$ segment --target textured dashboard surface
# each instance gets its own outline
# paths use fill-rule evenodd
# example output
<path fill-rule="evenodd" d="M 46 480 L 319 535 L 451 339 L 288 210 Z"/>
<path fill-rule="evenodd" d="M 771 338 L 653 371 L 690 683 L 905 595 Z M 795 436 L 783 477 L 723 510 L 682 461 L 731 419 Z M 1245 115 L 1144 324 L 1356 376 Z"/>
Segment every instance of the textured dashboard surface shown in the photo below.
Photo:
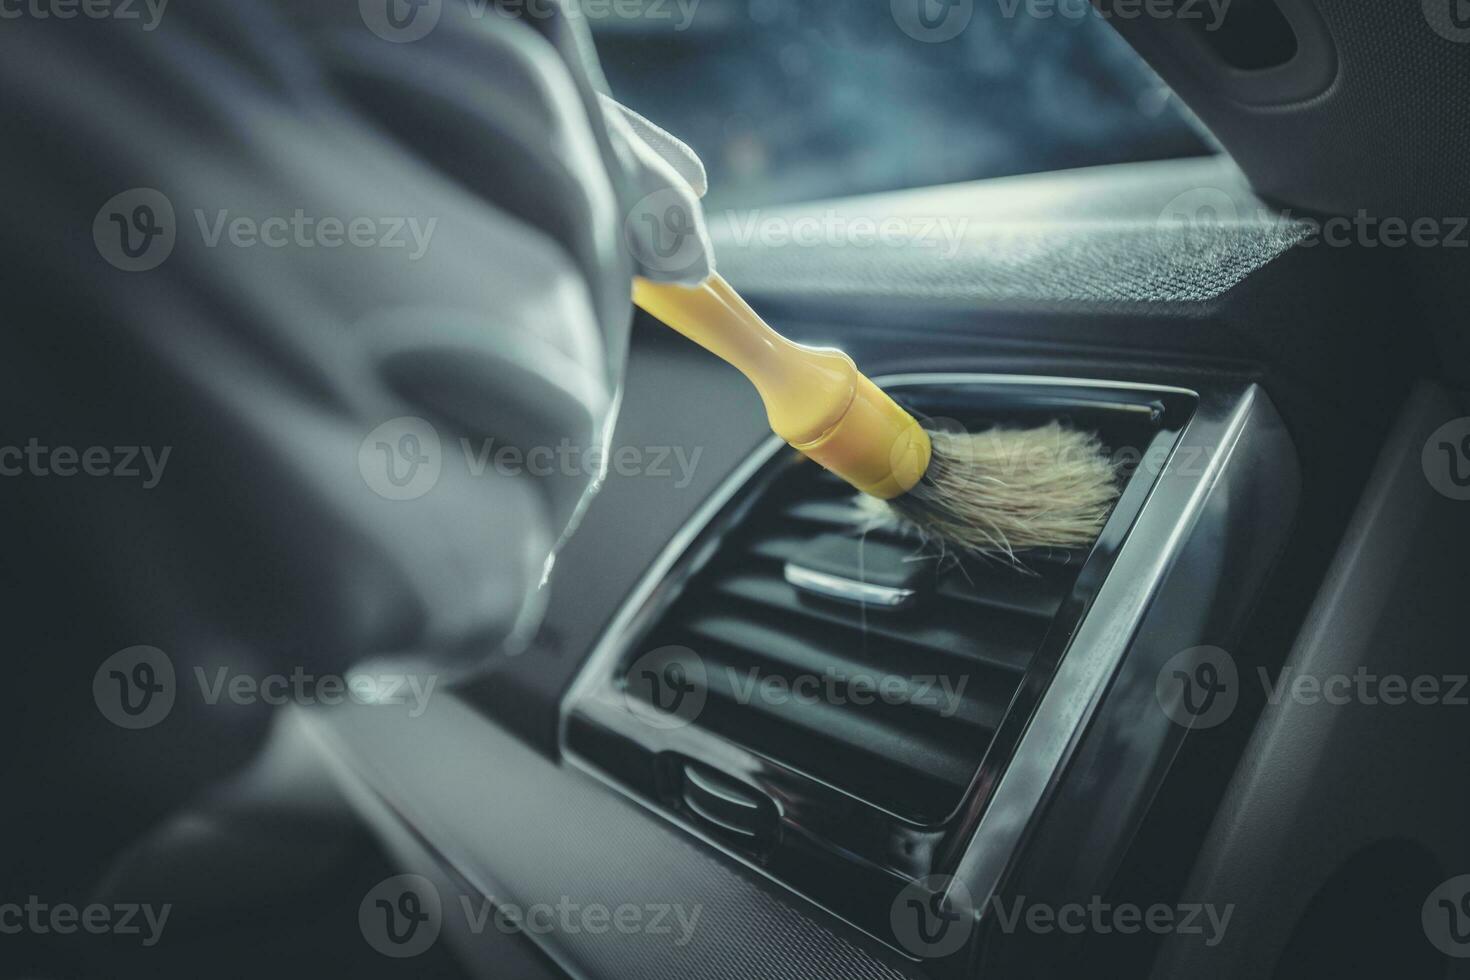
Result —
<path fill-rule="evenodd" d="M 902 980 L 907 974 L 853 933 L 850 938 L 798 907 L 800 900 L 748 877 L 705 848 L 582 774 L 555 766 L 451 696 L 435 699 L 420 717 L 352 705 L 309 721 L 352 779 L 361 779 L 413 828 L 454 872 L 501 906 L 564 905 L 575 909 L 668 908 L 669 931 L 566 928 L 549 930 L 532 936 L 542 951 L 573 977 L 633 977 L 675 980 Z M 495 957 L 498 937 L 492 927 L 478 939 L 481 955 Z M 424 745 L 434 745 L 435 766 L 421 764 Z"/>
<path fill-rule="evenodd" d="M 790 295 L 963 301 L 985 307 L 1095 308 L 1167 303 L 1196 303 L 1213 300 L 1305 238 L 1310 227 L 1274 213 L 1252 194 L 1243 176 L 1226 157 L 1107 167 L 983 181 L 744 213 L 730 212 L 709 216 L 721 270 L 750 295 Z"/>

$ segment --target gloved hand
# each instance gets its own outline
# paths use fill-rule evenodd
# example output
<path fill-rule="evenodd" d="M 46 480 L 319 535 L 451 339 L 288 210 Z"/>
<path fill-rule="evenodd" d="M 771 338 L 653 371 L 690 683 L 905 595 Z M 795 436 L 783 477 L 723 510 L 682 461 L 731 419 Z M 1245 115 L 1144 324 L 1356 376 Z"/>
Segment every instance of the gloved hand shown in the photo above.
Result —
<path fill-rule="evenodd" d="M 265 702 L 205 701 L 195 676 L 337 676 L 375 654 L 447 682 L 535 631 L 551 558 L 601 476 L 626 360 L 633 274 L 697 282 L 712 266 L 698 202 L 701 168 L 656 129 L 602 100 L 583 20 L 510 0 L 420 5 L 379 2 L 425 32 L 398 36 L 371 1 L 189 0 L 143 31 L 134 18 L 9 18 L 0 31 L 0 192 L 9 219 L 0 230 L 0 452 L 0 502 L 9 578 L 15 689 L 26 692 L 0 717 L 0 742 L 35 746 L 12 779 L 26 867 L 2 875 L 16 894 L 95 874 L 113 848 L 249 754 L 275 708 Z M 122 736 L 87 695 L 109 656 L 138 645 L 167 655 L 177 688 L 165 723 Z M 73 827 L 55 815 L 100 813 L 110 819 Z"/>
<path fill-rule="evenodd" d="M 125 480 L 2 481 L 9 514 L 26 514 L 24 534 L 11 540 L 17 566 L 55 570 L 56 583 L 34 574 L 35 603 L 73 610 L 103 601 L 68 584 L 68 571 L 84 560 L 119 622 L 58 612 L 57 619 L 95 621 L 98 634 L 70 644 L 98 660 L 129 643 L 159 646 L 186 663 L 193 651 L 222 646 L 247 651 L 267 670 L 337 669 L 365 655 L 426 652 L 463 666 L 534 629 L 544 569 L 599 479 L 625 361 L 632 275 L 695 283 L 713 268 L 700 202 L 704 169 L 684 144 L 603 96 L 582 18 L 525 16 L 519 3 L 446 4 L 429 34 L 404 44 L 365 23 L 356 4 L 195 0 L 143 33 L 120 21 L 20 20 L 0 34 L 0 120 L 16 143 L 0 162 L 13 219 L 0 247 L 10 278 L 0 362 L 11 442 L 63 446 L 144 446 L 169 461 L 155 487 Z M 167 238 L 128 225 L 142 190 Z M 375 237 L 360 247 L 345 228 L 364 219 Z M 130 266 L 125 250 L 141 243 L 150 267 Z M 117 569 L 83 558 L 98 552 L 119 557 Z M 72 87 L 51 84 L 58 71 L 84 80 Z M 260 233 L 236 237 L 241 220 Z"/>

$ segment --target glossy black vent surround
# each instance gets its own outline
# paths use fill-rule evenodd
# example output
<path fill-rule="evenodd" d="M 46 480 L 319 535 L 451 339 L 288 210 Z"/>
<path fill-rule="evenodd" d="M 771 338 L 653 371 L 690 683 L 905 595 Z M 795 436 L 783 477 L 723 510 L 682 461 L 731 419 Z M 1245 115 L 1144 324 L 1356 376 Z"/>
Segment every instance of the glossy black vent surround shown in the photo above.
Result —
<path fill-rule="evenodd" d="M 899 385 L 893 393 L 918 413 L 957 421 L 969 429 L 1059 421 L 1097 434 L 1120 461 L 1121 496 L 1099 541 L 1087 553 L 1022 553 L 1020 563 L 948 556 L 906 532 L 868 520 L 851 489 L 788 449 L 774 445 L 751 465 L 652 573 L 592 659 L 563 707 L 563 744 L 568 757 L 872 933 L 886 939 L 889 901 L 905 883 L 951 866 L 975 825 L 1152 482 L 1136 463 L 1170 452 L 1194 401 L 1176 390 L 1074 382 L 992 378 Z"/>

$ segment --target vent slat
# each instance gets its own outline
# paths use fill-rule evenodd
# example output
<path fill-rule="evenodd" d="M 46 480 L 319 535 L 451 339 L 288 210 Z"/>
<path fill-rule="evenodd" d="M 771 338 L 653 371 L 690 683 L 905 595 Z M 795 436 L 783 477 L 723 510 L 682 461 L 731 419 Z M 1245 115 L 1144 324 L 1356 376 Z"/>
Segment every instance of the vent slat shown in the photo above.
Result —
<path fill-rule="evenodd" d="M 949 570 L 940 576 L 935 590 L 939 598 L 974 607 L 1001 610 L 1031 617 L 1049 623 L 1056 613 L 1066 593 L 1067 583 L 1057 583 L 1054 575 L 1026 575 L 1003 565 L 993 569 L 968 566 L 963 570 Z"/>
<path fill-rule="evenodd" d="M 1019 676 L 983 670 L 909 670 L 895 662 L 888 670 L 865 661 L 860 652 L 834 644 L 838 637 L 826 637 L 826 643 L 790 630 L 773 629 L 734 615 L 708 614 L 684 624 L 693 649 L 702 656 L 710 652 L 724 664 L 743 657 L 734 674 L 742 681 L 772 677 L 788 683 L 798 678 L 826 698 L 828 682 L 835 697 L 848 698 L 847 680 L 860 677 L 869 689 L 883 683 L 883 696 L 866 698 L 871 704 L 846 703 L 875 717 L 891 717 L 891 723 L 919 730 L 931 730 L 958 723 L 994 731 L 1019 684 Z"/>
<path fill-rule="evenodd" d="M 722 577 L 712 585 L 715 591 L 799 620 L 830 625 L 887 642 L 868 644 L 871 658 L 935 671 L 956 669 L 956 660 L 969 661 L 1020 677 L 1041 637 L 1039 628 L 1026 622 L 978 631 L 967 607 L 941 602 L 921 602 L 916 609 L 897 614 L 883 610 L 870 611 L 864 622 L 861 610 L 854 607 L 802 598 L 791 585 L 773 575 L 745 572 Z M 896 644 L 903 648 L 903 656 L 895 656 L 885 644 Z"/>
<path fill-rule="evenodd" d="M 835 499 L 800 499 L 786 504 L 780 511 L 780 516 L 790 522 L 911 544 L 917 557 L 929 554 L 923 540 L 917 532 L 874 518 L 860 508 L 851 494 Z M 1060 570 L 1065 574 L 1073 574 L 1085 559 L 1085 552 L 1050 549 L 1017 552 L 1017 560 L 1025 567 L 1034 570 Z M 966 566 L 1004 565 L 1001 559 L 967 559 Z"/>
<path fill-rule="evenodd" d="M 851 495 L 833 499 L 803 499 L 792 502 L 783 509 L 781 516 L 789 520 L 806 522 L 844 529 L 861 529 L 868 521 Z"/>
<path fill-rule="evenodd" d="M 1056 574 L 1028 574 L 1000 565 L 989 568 L 973 563 L 964 568 L 947 570 L 940 576 L 937 591 L 943 598 L 969 606 L 998 611 L 1026 616 L 1049 623 L 1065 595 L 1066 584 L 1058 583 Z M 747 555 L 775 562 L 800 561 L 804 548 L 812 538 L 794 534 L 780 534 L 754 539 L 747 549 Z"/>
<path fill-rule="evenodd" d="M 749 555 L 782 563 L 799 558 L 805 545 L 810 541 L 812 537 L 796 534 L 773 534 L 753 540 L 746 551 Z"/>
<path fill-rule="evenodd" d="M 812 699 L 764 695 L 746 683 L 745 664 L 723 660 L 714 650 L 700 654 L 700 669 L 685 671 L 691 680 L 703 675 L 706 698 L 696 720 L 701 727 L 844 788 L 884 802 L 899 812 L 916 816 L 938 814 L 952 805 L 974 774 L 976 749 L 987 745 L 992 732 L 958 725 L 941 738 L 892 725 L 874 711 Z"/>

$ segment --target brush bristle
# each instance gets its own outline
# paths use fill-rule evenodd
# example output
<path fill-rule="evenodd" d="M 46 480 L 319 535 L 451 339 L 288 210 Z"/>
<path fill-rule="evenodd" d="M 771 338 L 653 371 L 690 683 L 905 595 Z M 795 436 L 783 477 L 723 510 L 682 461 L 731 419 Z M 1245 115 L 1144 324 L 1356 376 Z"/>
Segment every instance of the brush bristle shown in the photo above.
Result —
<path fill-rule="evenodd" d="M 871 514 L 913 526 L 942 548 L 1015 559 L 1018 552 L 1034 549 L 1079 549 L 1089 547 L 1099 534 L 1118 493 L 1116 467 L 1095 435 L 1052 424 L 1031 429 L 997 428 L 978 433 L 930 432 L 933 453 L 926 475 L 912 490 L 890 501 L 864 500 Z"/>

